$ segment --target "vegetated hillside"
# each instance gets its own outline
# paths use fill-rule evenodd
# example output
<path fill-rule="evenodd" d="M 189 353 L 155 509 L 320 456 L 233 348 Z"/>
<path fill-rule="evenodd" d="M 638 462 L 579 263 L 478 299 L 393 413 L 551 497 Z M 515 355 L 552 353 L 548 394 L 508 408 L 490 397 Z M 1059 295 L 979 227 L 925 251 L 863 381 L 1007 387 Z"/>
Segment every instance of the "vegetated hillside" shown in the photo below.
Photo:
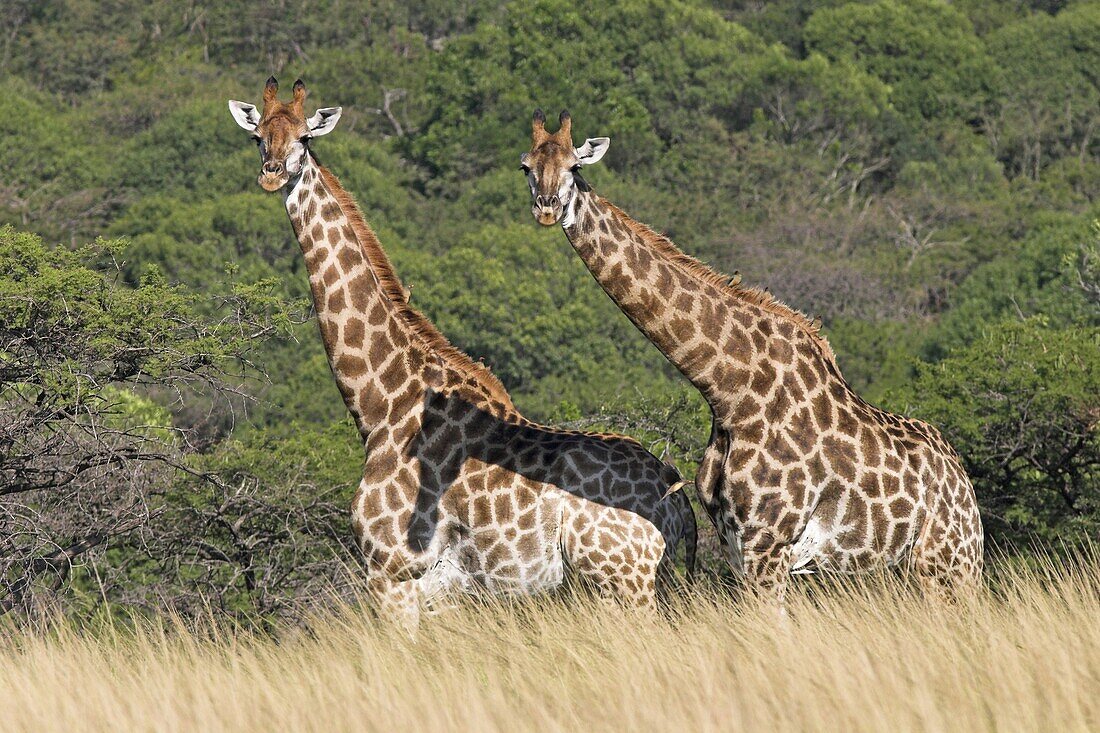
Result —
<path fill-rule="evenodd" d="M 0 497 L 8 525 L 37 529 L 3 567 L 25 603 L 27 567 L 39 587 L 80 590 L 80 604 L 217 592 L 228 609 L 278 613 L 313 587 L 304 568 L 322 567 L 343 544 L 340 508 L 357 476 L 358 449 L 304 306 L 308 291 L 301 257 L 278 198 L 257 188 L 257 153 L 225 109 L 228 97 L 257 102 L 266 76 L 307 81 L 311 105 L 345 107 L 340 127 L 314 147 L 358 199 L 421 307 L 457 345 L 489 363 L 532 417 L 578 425 L 612 424 L 666 449 L 690 475 L 708 424 L 704 405 L 595 285 L 560 233 L 535 227 L 517 160 L 528 145 L 532 109 L 571 110 L 576 136 L 611 136 L 609 156 L 588 177 L 595 188 L 705 261 L 822 318 L 846 377 L 872 401 L 932 420 L 955 442 L 976 482 L 987 527 L 995 539 L 1078 541 L 1096 534 L 1100 512 L 1100 235 L 1093 224 L 1100 213 L 1100 3 L 1083 1 L 667 2 L 326 2 L 322 3 L 11 1 L 3 9 L 0 188 L 0 292 L 6 297 L 0 406 L 12 419 L 0 426 L 0 445 L 36 449 L 51 436 L 110 422 L 118 441 L 51 453 L 34 465 L 42 480 Z M 149 309 L 216 339 L 216 359 L 173 341 L 175 362 L 132 365 L 124 352 L 26 350 L 26 324 L 49 312 L 60 333 L 82 333 L 94 344 L 134 345 L 147 312 L 115 307 L 143 288 Z M 122 515 L 115 504 L 66 500 L 141 475 Z M 70 367 L 97 378 L 80 382 L 80 412 L 41 412 L 35 403 L 71 405 Z M 26 454 L 4 447 L 0 477 L 27 471 Z M 80 322 L 57 303 L 87 295 L 91 282 L 103 298 L 83 298 Z M 249 347 L 230 342 L 225 326 L 243 319 L 256 329 L 237 328 Z M 82 246 L 102 235 L 129 243 L 92 251 Z M 184 299 L 172 313 L 154 307 L 168 291 Z M 66 562 L 87 554 L 95 563 L 70 574 Z M 41 242 L 84 253 L 75 259 L 51 253 Z M 113 460 L 85 467 L 87 451 Z M 157 439 L 152 462 L 141 441 Z M 104 357 L 122 365 L 99 374 Z"/>

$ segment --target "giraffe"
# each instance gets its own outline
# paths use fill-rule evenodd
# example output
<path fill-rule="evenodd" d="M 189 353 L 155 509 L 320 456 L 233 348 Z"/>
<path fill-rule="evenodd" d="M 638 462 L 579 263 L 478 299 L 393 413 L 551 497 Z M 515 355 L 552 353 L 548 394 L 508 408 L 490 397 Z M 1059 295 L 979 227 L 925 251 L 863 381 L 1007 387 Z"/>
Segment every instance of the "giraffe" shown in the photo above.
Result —
<path fill-rule="evenodd" d="M 532 124 L 532 146 L 520 159 L 533 199 L 532 215 L 543 227 L 560 223 L 571 245 L 612 300 L 706 399 L 712 414 L 711 434 L 695 479 L 697 494 L 719 533 L 720 542 L 734 572 L 782 613 L 789 574 L 831 570 L 851 573 L 881 563 L 915 573 L 924 589 L 942 595 L 977 586 L 983 567 L 983 532 L 974 491 L 957 454 L 933 426 L 876 408 L 859 397 L 845 381 L 819 325 L 762 291 L 740 285 L 740 277 L 724 278 L 594 192 L 580 174 L 580 167 L 597 163 L 608 150 L 609 138 L 593 138 L 574 148 L 569 114 L 562 111 L 559 131 L 549 134 L 542 111 L 536 111 Z"/>
<path fill-rule="evenodd" d="M 595 584 L 602 594 L 646 608 L 654 606 L 658 585 L 671 575 L 671 559 L 680 541 L 685 541 L 688 567 L 694 566 L 694 518 L 677 469 L 653 456 L 636 440 L 623 436 L 555 430 L 524 419 L 492 372 L 457 349 L 408 301 L 404 287 L 353 199 L 310 149 L 310 141 L 332 131 L 341 115 L 340 107 L 320 108 L 309 119 L 304 114 L 305 85 L 297 80 L 290 103 L 279 102 L 274 76 L 265 85 L 262 111 L 247 102 L 229 101 L 231 115 L 255 140 L 261 156 L 260 186 L 268 192 L 283 191 L 286 209 L 304 257 L 321 336 L 335 381 L 364 443 L 364 471 L 352 504 L 352 525 L 367 568 L 368 597 L 383 616 L 415 632 L 422 612 L 450 592 L 532 592 L 561 585 L 567 570 Z"/>

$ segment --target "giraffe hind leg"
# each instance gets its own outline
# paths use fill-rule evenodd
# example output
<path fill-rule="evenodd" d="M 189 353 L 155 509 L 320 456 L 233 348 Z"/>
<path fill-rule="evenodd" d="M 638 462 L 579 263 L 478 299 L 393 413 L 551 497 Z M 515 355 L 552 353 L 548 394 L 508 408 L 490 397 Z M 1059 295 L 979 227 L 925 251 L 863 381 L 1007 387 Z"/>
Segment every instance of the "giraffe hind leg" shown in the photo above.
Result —
<path fill-rule="evenodd" d="M 571 533 L 566 538 L 567 555 L 571 573 L 581 586 L 590 588 L 602 599 L 629 607 L 656 611 L 658 578 L 665 553 L 665 541 L 655 527 L 646 522 L 648 531 L 642 531 L 643 541 L 635 535 L 630 524 L 597 527 L 595 533 L 586 533 L 591 541 L 586 543 L 580 540 L 582 533 Z M 638 516 L 632 521 L 645 522 Z"/>
<path fill-rule="evenodd" d="M 913 549 L 910 564 L 911 569 L 926 596 L 948 600 L 973 593 L 980 585 L 983 564 L 980 540 L 961 543 L 946 539 L 957 535 L 942 518 L 930 517 Z"/>

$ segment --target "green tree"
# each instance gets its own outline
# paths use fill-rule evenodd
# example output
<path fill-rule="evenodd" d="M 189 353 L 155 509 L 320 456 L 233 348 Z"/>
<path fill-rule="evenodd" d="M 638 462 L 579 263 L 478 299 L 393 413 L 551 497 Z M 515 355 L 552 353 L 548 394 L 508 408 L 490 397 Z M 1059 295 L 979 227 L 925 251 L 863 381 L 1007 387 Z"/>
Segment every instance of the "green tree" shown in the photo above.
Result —
<path fill-rule="evenodd" d="M 999 104 L 986 115 L 985 123 L 994 148 L 1013 170 L 1037 180 L 1048 165 L 1063 156 L 1095 161 L 1099 136 L 1096 128 L 1100 119 L 1100 80 L 1095 72 L 1100 66 L 1100 4 L 1079 3 L 1054 16 L 1039 14 L 1004 27 L 989 36 L 988 45 L 1000 72 Z"/>
<path fill-rule="evenodd" d="M 939 426 L 961 455 L 975 486 L 990 536 L 1023 543 L 1035 539 L 1073 543 L 1095 538 L 1100 526 L 1100 328 L 1052 328 L 1041 318 L 999 324 L 967 347 L 957 350 L 938 364 L 922 366 L 912 387 L 893 396 L 894 405 Z"/>
<path fill-rule="evenodd" d="M 55 591 L 64 584 L 76 559 L 115 538 L 145 528 L 155 510 L 153 497 L 166 486 L 171 466 L 179 466 L 190 434 L 185 425 L 167 426 L 164 413 L 135 395 L 175 396 L 177 405 L 201 395 L 228 394 L 244 369 L 252 346 L 287 325 L 279 304 L 260 288 L 241 288 L 226 300 L 219 318 L 202 316 L 198 297 L 149 273 L 136 288 L 122 287 L 117 263 L 123 243 L 102 241 L 73 251 L 45 246 L 38 237 L 5 227 L 0 228 L 0 538 L 0 611 L 32 604 L 38 590 Z"/>
<path fill-rule="evenodd" d="M 847 59 L 890 85 L 892 102 L 902 114 L 936 118 L 975 116 L 988 101 L 994 79 L 994 67 L 981 40 L 977 37 L 969 20 L 962 12 L 942 0 L 880 0 L 872 3 L 850 3 L 841 7 L 818 10 L 806 23 L 804 37 L 808 49 L 819 52 L 834 60 Z"/>

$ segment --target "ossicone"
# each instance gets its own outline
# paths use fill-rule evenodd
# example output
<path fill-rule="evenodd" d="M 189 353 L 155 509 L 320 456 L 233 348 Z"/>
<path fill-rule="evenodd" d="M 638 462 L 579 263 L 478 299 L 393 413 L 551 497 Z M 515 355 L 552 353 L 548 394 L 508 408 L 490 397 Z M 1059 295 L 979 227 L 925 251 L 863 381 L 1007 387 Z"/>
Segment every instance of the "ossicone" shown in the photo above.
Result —
<path fill-rule="evenodd" d="M 279 87 L 278 82 L 274 76 L 270 76 L 265 84 L 263 95 L 263 100 L 265 109 L 272 103 L 276 101 Z"/>
<path fill-rule="evenodd" d="M 295 82 L 292 89 L 293 93 L 293 97 L 292 104 L 300 115 L 303 111 L 303 104 L 307 95 L 307 91 L 304 83 L 299 77 Z"/>
<path fill-rule="evenodd" d="M 567 147 L 572 147 L 571 128 L 571 117 L 568 111 L 563 109 L 559 116 L 560 127 L 555 136 L 561 145 Z"/>
<path fill-rule="evenodd" d="M 532 137 L 534 145 L 537 146 L 546 140 L 549 136 L 545 129 L 545 122 L 546 118 L 544 113 L 541 109 L 536 109 L 532 117 Z"/>

